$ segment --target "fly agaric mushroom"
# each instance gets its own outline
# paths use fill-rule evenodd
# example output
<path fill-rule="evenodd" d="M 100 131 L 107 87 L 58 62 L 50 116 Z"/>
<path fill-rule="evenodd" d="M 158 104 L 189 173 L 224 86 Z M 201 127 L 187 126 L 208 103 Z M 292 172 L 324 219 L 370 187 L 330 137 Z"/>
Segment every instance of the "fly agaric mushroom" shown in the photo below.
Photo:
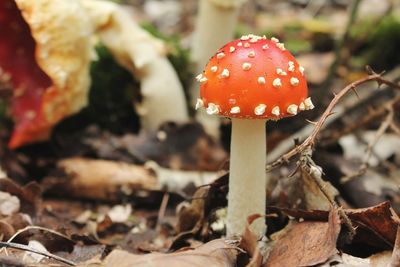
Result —
<path fill-rule="evenodd" d="M 200 84 L 200 96 L 195 108 L 204 107 L 209 115 L 219 115 L 231 118 L 232 122 L 232 129 L 228 202 L 227 235 L 231 237 L 242 234 L 249 215 L 257 213 L 264 214 L 266 206 L 266 175 L 265 171 L 266 157 L 266 140 L 265 121 L 274 120 L 296 115 L 299 111 L 311 109 L 314 107 L 308 95 L 307 83 L 304 74 L 304 69 L 276 38 L 269 40 L 265 37 L 249 34 L 231 42 L 222 47 L 208 62 L 203 73 L 196 77 Z M 253 223 L 252 230 L 261 237 L 265 231 L 265 221 L 260 219 Z"/>

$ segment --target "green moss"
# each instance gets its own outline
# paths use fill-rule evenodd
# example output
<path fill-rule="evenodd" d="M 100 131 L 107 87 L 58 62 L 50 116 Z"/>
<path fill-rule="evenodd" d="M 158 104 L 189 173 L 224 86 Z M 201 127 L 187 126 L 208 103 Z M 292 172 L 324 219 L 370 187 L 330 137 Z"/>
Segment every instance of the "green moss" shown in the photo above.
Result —
<path fill-rule="evenodd" d="M 400 46 L 400 18 L 393 16 L 388 16 L 383 19 L 377 26 L 372 28 L 372 33 L 367 43 L 368 48 L 366 53 L 366 57 L 367 63 L 371 65 L 376 71 L 386 70 L 390 69 L 394 67 L 400 63 L 400 54 L 398 50 Z"/>
<path fill-rule="evenodd" d="M 96 45 L 96 51 L 98 55 L 98 60 L 92 62 L 90 70 L 92 83 L 90 88 L 89 97 L 89 103 L 87 107 L 83 109 L 80 113 L 65 120 L 57 126 L 57 131 L 75 131 L 83 128 L 91 124 L 95 124 L 114 133 L 122 133 L 126 131 L 136 131 L 138 128 L 138 118 L 133 109 L 132 102 L 134 97 L 138 97 L 139 91 L 139 83 L 135 81 L 130 73 L 116 63 L 111 54 L 102 44 Z"/>

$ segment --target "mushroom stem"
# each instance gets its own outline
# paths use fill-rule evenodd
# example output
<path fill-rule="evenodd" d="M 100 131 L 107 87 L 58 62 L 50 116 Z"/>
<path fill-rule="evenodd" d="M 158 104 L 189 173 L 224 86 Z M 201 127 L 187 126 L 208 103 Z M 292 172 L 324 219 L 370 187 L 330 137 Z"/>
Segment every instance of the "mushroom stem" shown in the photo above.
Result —
<path fill-rule="evenodd" d="M 232 118 L 231 146 L 230 157 L 229 191 L 228 198 L 227 233 L 228 237 L 232 237 L 242 235 L 245 227 L 248 216 L 254 214 L 265 214 L 266 204 L 266 175 L 265 171 L 266 157 L 266 139 L 265 124 L 266 120 L 262 119 L 251 120 Z M 261 236 L 266 232 L 265 219 L 259 218 L 251 225 L 251 229 L 257 236 Z"/>
<path fill-rule="evenodd" d="M 240 6 L 246 0 L 199 0 L 199 12 L 196 23 L 196 29 L 193 40 L 192 47 L 192 57 L 197 67 L 196 73 L 201 73 L 209 59 L 219 47 L 231 40 L 234 36 L 234 32 L 237 22 Z M 205 113 L 199 110 L 197 111 L 196 118 L 204 127 L 207 133 L 217 138 L 219 137 L 219 131 L 220 121 L 218 117 L 209 116 Z M 197 84 L 193 84 L 189 90 L 190 99 L 192 106 L 194 106 L 199 96 L 198 88 Z"/>

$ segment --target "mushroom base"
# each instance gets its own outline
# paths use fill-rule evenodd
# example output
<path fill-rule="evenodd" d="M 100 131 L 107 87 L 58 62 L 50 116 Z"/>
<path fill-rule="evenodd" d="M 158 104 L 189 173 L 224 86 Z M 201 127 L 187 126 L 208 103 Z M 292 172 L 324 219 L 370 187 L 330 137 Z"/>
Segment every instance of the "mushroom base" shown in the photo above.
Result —
<path fill-rule="evenodd" d="M 230 160 L 229 190 L 228 197 L 227 232 L 228 237 L 232 237 L 242 235 L 247 221 L 247 217 L 253 214 L 265 214 L 266 204 L 266 174 L 265 170 L 266 158 L 266 137 L 265 124 L 266 120 L 258 119 L 250 120 L 233 118 L 232 121 L 232 130 Z M 257 236 L 261 236 L 265 234 L 266 225 L 264 218 L 259 218 L 251 224 L 251 229 Z"/>

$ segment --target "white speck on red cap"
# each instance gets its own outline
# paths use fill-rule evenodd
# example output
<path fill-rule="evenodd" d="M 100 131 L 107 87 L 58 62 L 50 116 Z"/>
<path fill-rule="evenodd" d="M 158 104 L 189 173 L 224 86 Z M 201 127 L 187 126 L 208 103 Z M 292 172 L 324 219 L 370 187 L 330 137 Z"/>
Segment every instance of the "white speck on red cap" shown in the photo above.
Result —
<path fill-rule="evenodd" d="M 295 68 L 294 63 L 293 61 L 289 61 L 288 64 L 289 68 L 288 66 L 288 71 L 293 72 L 294 72 Z"/>
<path fill-rule="evenodd" d="M 218 67 L 217 66 L 213 66 L 210 68 L 211 72 L 215 73 L 216 71 L 217 73 Z"/>
<path fill-rule="evenodd" d="M 288 106 L 287 111 L 289 114 L 295 115 L 297 114 L 298 106 L 294 104 L 292 104 Z"/>
<path fill-rule="evenodd" d="M 217 54 L 217 59 L 221 59 L 226 56 L 225 55 L 223 52 L 222 52 L 221 52 Z"/>
<path fill-rule="evenodd" d="M 239 45 L 239 47 L 243 45 L 242 42 L 238 42 L 237 45 L 238 47 Z"/>
<path fill-rule="evenodd" d="M 248 54 L 249 59 L 250 58 L 254 58 L 255 56 L 255 52 L 254 51 L 250 51 Z"/>
<path fill-rule="evenodd" d="M 245 41 L 244 46 L 246 48 L 250 47 L 250 45 L 247 41 L 246 43 Z"/>
<path fill-rule="evenodd" d="M 310 97 L 309 97 L 305 99 L 304 102 L 306 110 L 309 110 L 314 108 L 315 107 L 313 103 L 312 102 Z"/>
<path fill-rule="evenodd" d="M 290 84 L 293 86 L 297 86 L 299 83 L 299 79 L 298 79 L 294 77 L 293 76 L 290 80 Z"/>
<path fill-rule="evenodd" d="M 277 43 L 276 46 L 283 51 L 287 50 L 286 49 L 283 43 Z"/>
<path fill-rule="evenodd" d="M 225 68 L 225 70 L 224 68 L 221 74 L 221 77 L 224 78 L 228 78 L 230 75 L 229 70 Z"/>
<path fill-rule="evenodd" d="M 260 76 L 260 78 L 259 76 L 257 80 L 258 84 L 265 84 L 266 82 L 265 78 Z"/>
<path fill-rule="evenodd" d="M 276 42 L 274 43 L 279 43 L 279 39 L 275 38 L 276 37 L 271 37 L 271 41 Z"/>
<path fill-rule="evenodd" d="M 299 110 L 303 111 L 307 108 L 305 108 L 305 105 L 302 101 L 299 106 Z"/>
<path fill-rule="evenodd" d="M 251 66 L 252 66 L 251 63 L 246 62 L 242 64 L 242 69 L 246 71 L 249 70 L 250 70 Z"/>
<path fill-rule="evenodd" d="M 199 81 L 200 83 L 204 83 L 208 81 L 208 79 L 207 78 L 203 76 Z"/>
<path fill-rule="evenodd" d="M 229 52 L 233 53 L 235 51 L 235 47 L 231 46 L 230 45 Z"/>
<path fill-rule="evenodd" d="M 267 50 L 269 48 L 268 44 L 266 44 L 262 46 L 263 51 L 264 50 Z"/>
<path fill-rule="evenodd" d="M 240 107 L 236 106 L 234 107 L 232 107 L 230 111 L 231 114 L 239 114 L 240 112 Z"/>
<path fill-rule="evenodd" d="M 196 103 L 195 108 L 196 110 L 200 108 L 204 107 L 204 101 L 202 99 L 198 98 Z"/>
<path fill-rule="evenodd" d="M 278 75 L 286 76 L 288 74 L 280 68 L 278 68 L 277 67 L 276 72 Z"/>
<path fill-rule="evenodd" d="M 203 74 L 201 73 L 199 74 L 194 78 L 199 82 L 201 82 L 199 81 L 203 78 Z"/>
<path fill-rule="evenodd" d="M 280 110 L 279 106 L 275 106 L 272 110 L 271 113 L 276 116 L 279 116 L 280 114 Z"/>
<path fill-rule="evenodd" d="M 259 105 L 255 107 L 254 111 L 255 115 L 258 115 L 259 116 L 264 114 L 267 106 L 264 104 L 259 104 Z"/>
<path fill-rule="evenodd" d="M 278 88 L 282 86 L 282 83 L 280 78 L 276 78 L 275 80 L 274 78 L 272 85 L 276 88 Z"/>
<path fill-rule="evenodd" d="M 206 109 L 207 114 L 211 115 L 218 114 L 219 114 L 219 106 L 213 103 L 209 103 L 207 108 Z"/>
<path fill-rule="evenodd" d="M 299 70 L 302 75 L 304 75 L 304 72 L 305 70 L 303 66 L 299 66 Z"/>

